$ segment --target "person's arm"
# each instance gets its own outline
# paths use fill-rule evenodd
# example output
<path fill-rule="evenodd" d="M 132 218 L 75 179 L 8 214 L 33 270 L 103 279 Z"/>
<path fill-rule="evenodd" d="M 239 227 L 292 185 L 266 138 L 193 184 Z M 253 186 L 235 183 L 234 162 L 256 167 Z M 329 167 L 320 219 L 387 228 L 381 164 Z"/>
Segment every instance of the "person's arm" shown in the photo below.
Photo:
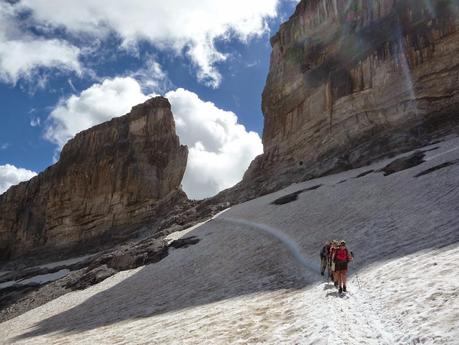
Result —
<path fill-rule="evenodd" d="M 352 251 L 351 250 L 348 254 L 348 261 L 352 261 L 354 257 L 354 255 Z"/>

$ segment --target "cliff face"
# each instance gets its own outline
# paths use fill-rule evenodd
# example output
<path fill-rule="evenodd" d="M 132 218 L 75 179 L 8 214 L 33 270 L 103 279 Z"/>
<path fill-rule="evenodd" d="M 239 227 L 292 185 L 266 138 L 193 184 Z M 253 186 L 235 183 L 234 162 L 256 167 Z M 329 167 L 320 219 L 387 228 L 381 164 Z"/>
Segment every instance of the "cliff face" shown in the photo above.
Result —
<path fill-rule="evenodd" d="M 0 258 L 4 259 L 29 253 L 70 249 L 112 240 L 124 239 L 140 224 L 157 220 L 176 204 L 187 200 L 186 196 L 179 187 L 185 170 L 188 151 L 186 146 L 181 146 L 175 131 L 175 125 L 168 100 L 160 96 L 132 108 L 129 114 L 116 118 L 78 134 L 63 147 L 60 160 L 56 164 L 32 179 L 11 188 L 0 196 Z"/>
<path fill-rule="evenodd" d="M 257 180 L 266 185 L 261 190 L 275 189 L 274 185 L 279 185 L 304 179 L 338 169 L 362 164 L 387 152 L 404 150 L 431 138 L 432 133 L 442 130 L 448 131 L 459 122 L 459 2 L 451 0 L 306 0 L 302 0 L 298 5 L 294 14 L 271 40 L 272 50 L 270 70 L 263 96 L 262 107 L 265 118 L 263 138 L 264 154 L 254 161 L 245 176 L 243 184 L 251 185 Z"/>

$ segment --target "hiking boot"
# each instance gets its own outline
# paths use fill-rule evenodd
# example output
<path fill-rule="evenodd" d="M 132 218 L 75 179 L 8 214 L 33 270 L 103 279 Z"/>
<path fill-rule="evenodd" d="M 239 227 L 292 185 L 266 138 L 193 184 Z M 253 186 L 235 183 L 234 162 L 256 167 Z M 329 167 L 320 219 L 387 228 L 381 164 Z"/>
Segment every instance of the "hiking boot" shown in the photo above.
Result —
<path fill-rule="evenodd" d="M 347 290 L 346 285 L 344 285 L 342 290 L 345 292 L 347 292 Z"/>
<path fill-rule="evenodd" d="M 340 286 L 339 291 L 340 295 L 343 291 L 343 290 Z"/>

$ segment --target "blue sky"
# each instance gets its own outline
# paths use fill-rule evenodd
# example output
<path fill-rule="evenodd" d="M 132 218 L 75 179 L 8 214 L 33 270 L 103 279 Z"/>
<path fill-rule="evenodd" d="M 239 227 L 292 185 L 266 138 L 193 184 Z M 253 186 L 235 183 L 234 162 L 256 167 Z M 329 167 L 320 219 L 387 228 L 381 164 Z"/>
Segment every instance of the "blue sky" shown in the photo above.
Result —
<path fill-rule="evenodd" d="M 0 136 L 0 193 L 10 185 L 26 179 L 43 170 L 57 159 L 62 145 L 79 131 L 115 116 L 123 115 L 134 105 L 154 94 L 163 94 L 171 99 L 179 137 L 190 149 L 190 159 L 184 181 L 184 189 L 193 199 L 212 195 L 238 181 L 252 159 L 262 151 L 260 138 L 263 130 L 263 119 L 261 111 L 261 94 L 267 76 L 271 49 L 269 39 L 294 11 L 297 1 L 287 0 L 251 0 L 226 2 L 173 0 L 166 2 L 141 0 L 97 1 L 83 0 L 73 3 L 54 0 L 22 0 L 0 3 L 0 97 L 2 101 Z M 209 165 L 209 161 L 218 162 L 221 170 Z"/>

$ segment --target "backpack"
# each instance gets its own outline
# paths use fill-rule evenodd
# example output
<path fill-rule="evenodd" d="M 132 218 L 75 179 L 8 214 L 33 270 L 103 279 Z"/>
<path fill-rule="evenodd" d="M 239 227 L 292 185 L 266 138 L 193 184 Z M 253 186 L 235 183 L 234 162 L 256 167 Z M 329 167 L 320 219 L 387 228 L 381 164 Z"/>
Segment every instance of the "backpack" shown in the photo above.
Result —
<path fill-rule="evenodd" d="M 336 250 L 335 254 L 335 258 L 337 261 L 341 261 L 348 262 L 349 260 L 349 253 L 347 249 L 347 248 L 342 249 L 340 248 Z"/>

